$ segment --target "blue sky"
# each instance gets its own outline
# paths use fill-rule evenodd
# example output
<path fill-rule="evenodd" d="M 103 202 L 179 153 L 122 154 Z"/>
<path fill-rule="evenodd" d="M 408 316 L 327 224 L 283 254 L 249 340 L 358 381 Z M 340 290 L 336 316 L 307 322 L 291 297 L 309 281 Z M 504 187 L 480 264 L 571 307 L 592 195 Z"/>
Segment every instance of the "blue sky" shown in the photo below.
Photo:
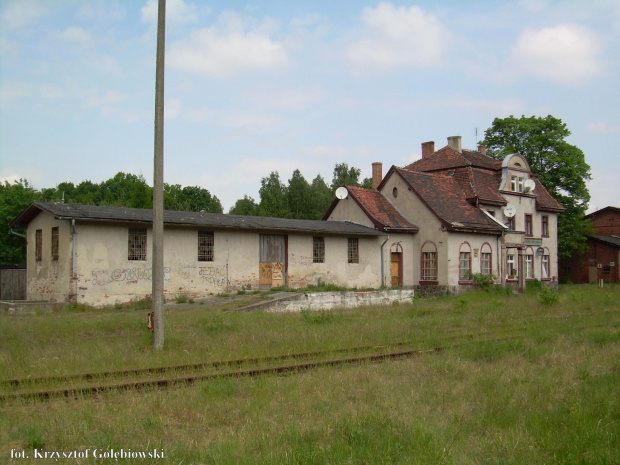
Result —
<path fill-rule="evenodd" d="M 343 162 L 362 169 L 362 177 L 371 177 L 371 162 L 382 161 L 386 173 L 391 165 L 403 166 L 421 157 L 420 143 L 434 139 L 437 149 L 447 144 L 446 137 L 461 134 L 464 148 L 474 148 L 495 117 L 552 115 L 563 120 L 573 134 L 567 140 L 583 150 L 592 172 L 590 211 L 620 203 L 620 110 L 620 4 L 617 0 L 567 1 L 318 1 L 296 2 L 281 0 L 237 1 L 167 0 L 165 111 L 165 183 L 204 187 L 221 200 L 226 212 L 244 193 L 258 199 L 260 179 L 276 169 L 285 183 L 298 168 L 309 182 L 319 173 L 330 183 L 334 164 Z M 156 18 L 157 0 L 0 0 L 0 180 L 28 179 L 36 188 L 53 187 L 61 182 L 104 181 L 120 171 L 143 175 L 152 185 Z"/>

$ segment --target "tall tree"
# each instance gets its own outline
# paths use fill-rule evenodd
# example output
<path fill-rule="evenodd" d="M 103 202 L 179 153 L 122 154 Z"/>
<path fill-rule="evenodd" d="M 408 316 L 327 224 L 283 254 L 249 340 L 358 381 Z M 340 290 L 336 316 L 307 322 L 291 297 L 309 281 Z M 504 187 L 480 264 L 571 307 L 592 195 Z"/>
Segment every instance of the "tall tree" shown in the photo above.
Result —
<path fill-rule="evenodd" d="M 260 201 L 258 211 L 259 216 L 267 216 L 285 218 L 290 217 L 286 196 L 286 188 L 281 181 L 277 171 L 272 171 L 268 177 L 261 178 L 261 188 L 259 189 Z"/>
<path fill-rule="evenodd" d="M 253 198 L 246 195 L 244 195 L 244 198 L 237 200 L 234 206 L 229 210 L 229 214 L 241 215 L 254 216 L 258 216 L 258 205 Z"/>
<path fill-rule="evenodd" d="M 335 197 L 332 191 L 328 186 L 320 174 L 313 179 L 310 189 L 312 200 L 312 211 L 310 219 L 322 219 Z"/>
<path fill-rule="evenodd" d="M 361 173 L 361 169 L 353 167 L 349 168 L 347 163 L 335 164 L 331 187 L 332 192 L 335 192 L 337 188 L 347 185 L 360 186 L 359 181 L 359 177 Z"/>
<path fill-rule="evenodd" d="M 585 234 L 591 231 L 590 225 L 582 219 L 588 207 L 590 196 L 585 181 L 591 179 L 590 168 L 586 162 L 583 151 L 565 140 L 571 133 L 561 120 L 550 115 L 546 117 L 520 117 L 496 118 L 489 129 L 485 130 L 485 139 L 481 142 L 487 146 L 488 154 L 502 160 L 509 154 L 519 153 L 527 159 L 532 170 L 554 198 L 560 202 L 567 210 L 559 216 L 558 233 L 558 246 L 560 256 L 566 257 L 571 255 L 573 251 L 583 250 L 585 243 Z"/>
<path fill-rule="evenodd" d="M 312 205 L 314 201 L 311 195 L 310 186 L 299 170 L 297 168 L 293 173 L 291 178 L 288 182 L 288 186 L 286 189 L 286 195 L 289 213 L 290 218 L 305 219 L 310 218 L 312 214 Z"/>
<path fill-rule="evenodd" d="M 22 264 L 26 263 L 26 239 L 20 236 L 11 233 L 10 223 L 28 206 L 30 202 L 37 199 L 39 195 L 29 184 L 26 180 L 22 179 L 12 184 L 5 180 L 4 184 L 0 183 L 0 264 Z M 15 231 L 21 234 L 25 234 L 25 230 Z"/>

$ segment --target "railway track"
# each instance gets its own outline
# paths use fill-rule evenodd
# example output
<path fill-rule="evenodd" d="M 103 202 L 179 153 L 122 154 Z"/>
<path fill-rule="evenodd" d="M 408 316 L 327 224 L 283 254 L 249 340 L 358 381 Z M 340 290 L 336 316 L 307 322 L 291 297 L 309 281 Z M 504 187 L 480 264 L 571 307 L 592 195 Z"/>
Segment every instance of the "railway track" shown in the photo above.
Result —
<path fill-rule="evenodd" d="M 280 375 L 316 369 L 323 367 L 333 367 L 356 364 L 375 363 L 417 356 L 429 355 L 466 344 L 485 343 L 496 343 L 518 339 L 543 332 L 558 333 L 557 328 L 544 332 L 545 322 L 554 319 L 598 315 L 594 314 L 581 314 L 568 317 L 553 317 L 537 319 L 537 325 L 518 323 L 508 327 L 504 326 L 482 332 L 458 334 L 450 336 L 443 335 L 440 339 L 441 344 L 424 347 L 431 341 L 404 341 L 387 344 L 362 346 L 325 351 L 319 351 L 232 360 L 93 373 L 87 373 L 33 378 L 11 379 L 0 381 L 0 405 L 13 400 L 27 400 L 42 401 L 54 398 L 80 398 L 96 396 L 108 393 L 135 390 L 162 389 L 191 384 L 221 377 L 254 377 L 264 375 Z M 602 327 L 603 323 L 582 325 L 579 329 Z"/>

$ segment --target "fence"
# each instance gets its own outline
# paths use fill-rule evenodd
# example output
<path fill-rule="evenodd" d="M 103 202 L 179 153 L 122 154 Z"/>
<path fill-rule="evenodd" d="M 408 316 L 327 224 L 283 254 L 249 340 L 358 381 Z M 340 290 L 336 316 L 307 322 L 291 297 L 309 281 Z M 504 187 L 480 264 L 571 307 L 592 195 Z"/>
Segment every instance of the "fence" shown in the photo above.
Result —
<path fill-rule="evenodd" d="M 27 278 L 27 271 L 25 266 L 0 266 L 0 300 L 26 300 Z"/>

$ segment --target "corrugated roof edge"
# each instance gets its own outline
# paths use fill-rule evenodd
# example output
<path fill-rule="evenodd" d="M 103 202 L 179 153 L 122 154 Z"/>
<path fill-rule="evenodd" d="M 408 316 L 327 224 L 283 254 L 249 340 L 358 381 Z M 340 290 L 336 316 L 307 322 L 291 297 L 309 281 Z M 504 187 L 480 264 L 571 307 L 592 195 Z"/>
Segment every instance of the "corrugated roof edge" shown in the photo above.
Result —
<path fill-rule="evenodd" d="M 164 224 L 170 226 L 180 226 L 222 229 L 237 229 L 263 231 L 296 232 L 300 233 L 307 232 L 338 235 L 369 236 L 380 236 L 384 234 L 378 230 L 361 225 L 335 221 L 292 219 L 221 214 L 213 213 L 173 211 L 164 211 Z M 78 221 L 138 223 L 152 223 L 152 210 L 131 208 L 82 205 L 34 201 L 11 223 L 11 228 L 26 228 L 29 222 L 42 211 L 46 211 L 59 219 L 74 219 Z"/>

